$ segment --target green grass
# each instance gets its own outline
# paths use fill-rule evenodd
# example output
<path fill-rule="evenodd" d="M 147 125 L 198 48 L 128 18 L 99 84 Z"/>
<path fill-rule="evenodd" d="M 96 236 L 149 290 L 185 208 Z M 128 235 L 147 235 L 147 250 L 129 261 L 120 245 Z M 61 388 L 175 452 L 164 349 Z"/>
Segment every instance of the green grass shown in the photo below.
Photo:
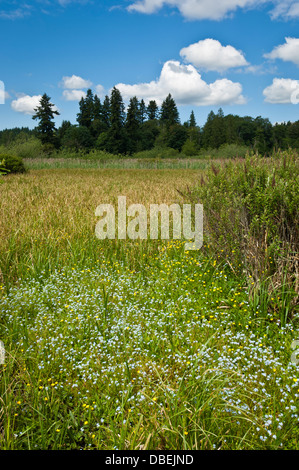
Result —
<path fill-rule="evenodd" d="M 202 250 L 186 252 L 182 241 L 99 241 L 94 236 L 94 210 L 98 202 L 111 202 L 116 195 L 127 193 L 128 202 L 170 202 L 179 198 L 176 189 L 192 183 L 201 175 L 195 172 L 174 170 L 151 171 L 123 170 L 36 170 L 24 175 L 6 177 L 1 187 L 1 216 L 6 225 L 1 231 L 0 256 L 0 337 L 6 349 L 5 364 L 0 366 L 0 450 L 136 449 L 173 450 L 220 449 L 224 450 L 299 449 L 298 414 L 299 381 L 298 366 L 293 359 L 293 342 L 298 339 L 298 316 L 287 316 L 289 305 L 287 292 L 274 292 L 271 303 L 268 294 L 251 295 L 253 279 L 247 276 L 243 266 L 234 264 L 232 259 L 222 260 L 206 242 Z"/>
<path fill-rule="evenodd" d="M 24 159 L 25 166 L 28 170 L 51 169 L 102 169 L 202 169 L 206 169 L 210 164 L 209 160 L 186 159 L 167 159 L 163 160 L 155 159 L 145 159 L 125 158 L 101 160 L 81 158 L 36 158 L 32 159 Z"/>
<path fill-rule="evenodd" d="M 1 406 L 3 425 L 0 443 L 2 449 L 261 449 L 298 448 L 298 420 L 297 405 L 299 393 L 298 370 L 290 361 L 291 344 L 296 334 L 291 324 L 282 329 L 278 316 L 259 316 L 259 305 L 255 311 L 249 301 L 246 284 L 233 276 L 227 266 L 217 264 L 213 258 L 202 253 L 185 252 L 181 244 L 164 243 L 155 257 L 144 258 L 143 267 L 137 271 L 131 270 L 124 262 L 106 260 L 105 253 L 95 264 L 56 270 L 51 274 L 28 278 L 1 297 L 2 329 L 5 334 L 7 362 L 1 369 Z"/>

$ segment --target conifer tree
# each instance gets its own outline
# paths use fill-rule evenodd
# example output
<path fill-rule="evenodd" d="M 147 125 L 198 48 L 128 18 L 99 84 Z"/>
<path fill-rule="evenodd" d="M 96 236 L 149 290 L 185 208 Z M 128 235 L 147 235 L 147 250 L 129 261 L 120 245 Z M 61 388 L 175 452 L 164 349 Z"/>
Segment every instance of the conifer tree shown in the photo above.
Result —
<path fill-rule="evenodd" d="M 126 130 L 128 142 L 127 143 L 127 149 L 130 154 L 134 153 L 137 148 L 137 143 L 140 136 L 139 134 L 141 121 L 140 120 L 140 105 L 136 96 L 130 99 L 129 105 L 127 110 L 126 123 Z"/>
<path fill-rule="evenodd" d="M 155 100 L 150 100 L 146 110 L 147 114 L 149 120 L 156 120 L 158 117 L 158 108 L 157 104 Z"/>
<path fill-rule="evenodd" d="M 162 124 L 163 123 L 167 125 L 167 127 L 175 124 L 179 124 L 179 115 L 177 107 L 175 102 L 170 93 L 165 100 L 163 102 L 161 106 L 160 116 L 160 120 Z"/>
<path fill-rule="evenodd" d="M 39 124 L 36 128 L 37 134 L 44 145 L 45 144 L 57 145 L 57 139 L 55 133 L 56 130 L 54 121 L 54 115 L 60 115 L 60 113 L 55 109 L 55 105 L 51 103 L 51 99 L 46 93 L 41 97 L 39 106 L 34 109 L 35 113 L 32 117 L 35 120 L 39 120 Z"/>
<path fill-rule="evenodd" d="M 139 120 L 141 124 L 145 121 L 146 115 L 146 106 L 144 100 L 142 99 L 139 104 Z"/>
<path fill-rule="evenodd" d="M 189 120 L 189 122 L 188 124 L 190 125 L 188 126 L 192 128 L 197 126 L 195 118 L 194 112 L 192 109 Z"/>
<path fill-rule="evenodd" d="M 126 135 L 124 127 L 125 121 L 125 109 L 122 97 L 120 91 L 115 87 L 111 90 L 110 103 L 110 127 L 107 134 L 106 150 L 114 154 L 122 154 L 126 153 Z"/>
<path fill-rule="evenodd" d="M 79 103 L 80 112 L 77 115 L 77 121 L 79 125 L 79 126 L 83 126 L 89 128 L 91 127 L 94 117 L 94 100 L 93 93 L 91 89 L 88 89 L 86 94 L 86 98 L 82 97 Z"/>
<path fill-rule="evenodd" d="M 107 130 L 110 126 L 110 117 L 111 113 L 110 106 L 110 100 L 108 95 L 106 95 L 102 105 L 102 118 L 103 122 Z"/>

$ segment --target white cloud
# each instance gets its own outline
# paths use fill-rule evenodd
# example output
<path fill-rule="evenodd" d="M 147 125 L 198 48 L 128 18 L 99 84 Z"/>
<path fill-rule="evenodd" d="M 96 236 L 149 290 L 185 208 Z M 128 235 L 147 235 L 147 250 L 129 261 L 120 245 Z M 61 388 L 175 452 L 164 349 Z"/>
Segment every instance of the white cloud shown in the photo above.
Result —
<path fill-rule="evenodd" d="M 238 9 L 253 9 L 258 8 L 264 5 L 273 5 L 274 7 L 270 12 L 271 19 L 275 19 L 282 17 L 288 19 L 299 18 L 299 0 L 210 0 L 136 0 L 126 8 L 130 11 L 135 11 L 140 13 L 149 14 L 155 13 L 165 6 L 178 9 L 182 16 L 190 20 L 202 20 L 206 19 L 213 20 L 220 20 L 233 14 Z"/>
<path fill-rule="evenodd" d="M 76 89 L 78 90 L 84 88 L 89 88 L 92 84 L 93 83 L 89 80 L 84 79 L 79 76 L 73 75 L 70 77 L 66 77 L 68 76 L 63 77 L 61 86 L 66 89 Z"/>
<path fill-rule="evenodd" d="M 277 73 L 277 67 L 273 65 L 262 63 L 263 64 L 255 65 L 249 65 L 249 66 L 242 69 L 238 70 L 238 72 L 250 73 L 256 75 L 260 75 L 271 74 L 273 75 Z"/>
<path fill-rule="evenodd" d="M 97 86 L 96 84 L 95 91 L 96 89 L 96 94 L 100 97 L 102 97 L 104 94 L 104 87 L 102 85 L 98 84 Z"/>
<path fill-rule="evenodd" d="M 227 16 L 239 8 L 254 8 L 269 2 L 271 0 L 189 0 L 139 0 L 129 5 L 128 10 L 131 11 L 135 11 L 148 14 L 155 13 L 163 7 L 166 6 L 177 8 L 184 17 L 188 19 L 204 19 L 219 20 Z"/>
<path fill-rule="evenodd" d="M 1 19 L 14 20 L 21 19 L 31 14 L 31 11 L 32 7 L 28 5 L 24 4 L 22 7 L 9 11 L 0 10 L 0 17 Z"/>
<path fill-rule="evenodd" d="M 65 100 L 70 101 L 81 101 L 79 100 L 83 97 L 84 99 L 86 96 L 86 92 L 82 90 L 72 89 L 70 90 L 68 89 L 63 91 L 63 96 Z"/>
<path fill-rule="evenodd" d="M 14 100 L 11 102 L 11 106 L 14 111 L 26 114 L 33 115 L 35 111 L 34 110 L 40 103 L 41 95 L 37 95 L 31 96 L 27 95 L 23 95 Z"/>
<path fill-rule="evenodd" d="M 192 64 L 196 67 L 201 69 L 202 68 L 211 71 L 215 71 L 222 72 L 230 68 L 249 65 L 242 52 L 237 50 L 232 45 L 222 46 L 218 40 L 207 38 L 208 39 L 201 40 L 196 43 L 192 44 L 187 47 L 181 49 L 180 54 L 187 62 Z"/>
<path fill-rule="evenodd" d="M 284 0 L 282 1 L 277 1 L 275 2 L 276 4 L 275 8 L 271 11 L 271 15 L 272 19 L 275 19 L 281 17 L 288 19 L 298 18 L 299 16 L 299 4 L 298 0 Z"/>
<path fill-rule="evenodd" d="M 274 78 L 271 85 L 264 89 L 263 94 L 265 97 L 265 101 L 269 103 L 276 104 L 295 104 L 298 99 L 299 95 L 299 81 L 291 79 L 284 79 Z"/>
<path fill-rule="evenodd" d="M 245 104 L 246 100 L 242 94 L 242 87 L 240 83 L 235 83 L 227 79 L 217 80 L 210 84 L 206 83 L 193 65 L 183 65 L 178 61 L 174 61 L 170 60 L 165 63 L 158 79 L 150 82 L 131 85 L 120 83 L 116 86 L 126 100 L 133 96 L 137 96 L 140 100 L 142 97 L 145 101 L 156 100 L 157 104 L 161 104 L 168 94 L 170 93 L 179 105 L 190 104 L 198 106 L 211 105 Z"/>
<path fill-rule="evenodd" d="M 270 59 L 280 59 L 284 61 L 289 61 L 295 63 L 299 67 L 299 38 L 285 37 L 285 44 L 280 45 L 276 47 L 269 53 L 264 55 L 265 58 Z"/>

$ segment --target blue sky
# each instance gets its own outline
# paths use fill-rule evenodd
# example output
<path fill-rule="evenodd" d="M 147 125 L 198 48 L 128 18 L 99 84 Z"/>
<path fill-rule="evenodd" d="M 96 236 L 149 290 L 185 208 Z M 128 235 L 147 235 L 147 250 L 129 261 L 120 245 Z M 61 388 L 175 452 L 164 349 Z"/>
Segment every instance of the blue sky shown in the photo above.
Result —
<path fill-rule="evenodd" d="M 62 114 L 55 119 L 58 126 L 64 118 L 76 123 L 79 100 L 89 87 L 102 98 L 116 85 L 127 102 L 132 95 L 144 100 L 155 99 L 159 105 L 169 92 L 177 102 L 182 123 L 187 120 L 193 109 L 198 124 L 203 125 L 209 112 L 222 107 L 224 113 L 266 117 L 275 122 L 299 120 L 299 1 L 293 0 L 190 0 L 89 0 L 64 0 L 6 1 L 0 0 L 0 78 L 5 88 L 5 99 L 0 89 L 0 128 L 23 126 L 33 127 L 37 124 L 32 119 L 33 110 L 42 94 L 46 92 Z"/>

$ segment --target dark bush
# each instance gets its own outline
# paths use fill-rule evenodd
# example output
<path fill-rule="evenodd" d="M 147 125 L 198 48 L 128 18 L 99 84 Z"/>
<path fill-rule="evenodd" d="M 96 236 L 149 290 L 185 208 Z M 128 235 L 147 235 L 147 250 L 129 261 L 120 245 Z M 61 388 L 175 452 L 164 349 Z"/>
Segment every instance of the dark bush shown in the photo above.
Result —
<path fill-rule="evenodd" d="M 9 173 L 23 173 L 26 171 L 22 158 L 20 157 L 15 156 L 6 154 L 0 154 L 0 158 L 1 166 L 4 169 L 9 171 Z"/>

